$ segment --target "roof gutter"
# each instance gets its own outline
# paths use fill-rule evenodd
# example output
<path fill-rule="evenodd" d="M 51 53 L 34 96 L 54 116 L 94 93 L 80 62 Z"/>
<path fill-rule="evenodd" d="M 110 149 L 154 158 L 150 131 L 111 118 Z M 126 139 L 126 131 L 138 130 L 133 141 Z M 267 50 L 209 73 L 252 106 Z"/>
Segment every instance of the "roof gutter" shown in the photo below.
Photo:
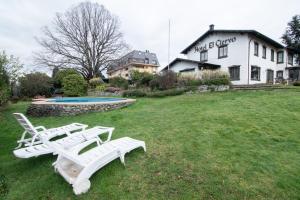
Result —
<path fill-rule="evenodd" d="M 249 86 L 250 82 L 250 78 L 249 73 L 250 75 L 250 46 L 252 40 L 253 40 L 252 37 L 249 41 L 248 46 L 248 76 L 247 74 L 248 78 L 247 83 Z"/>

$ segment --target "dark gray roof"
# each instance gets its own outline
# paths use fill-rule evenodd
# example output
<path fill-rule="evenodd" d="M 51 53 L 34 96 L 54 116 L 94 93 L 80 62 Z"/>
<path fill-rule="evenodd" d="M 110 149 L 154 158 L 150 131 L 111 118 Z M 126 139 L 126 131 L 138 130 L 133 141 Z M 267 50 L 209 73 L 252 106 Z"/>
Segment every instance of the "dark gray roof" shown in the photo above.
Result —
<path fill-rule="evenodd" d="M 245 33 L 250 34 L 260 39 L 269 43 L 275 47 L 278 48 L 284 48 L 284 46 L 283 45 L 268 37 L 262 34 L 255 30 L 222 30 L 218 29 L 220 30 L 209 30 L 206 32 L 191 44 L 182 51 L 181 53 L 185 54 L 196 44 L 200 41 L 202 40 L 210 34 L 215 33 L 238 33 L 243 34 Z"/>
<path fill-rule="evenodd" d="M 169 66 L 171 67 L 175 64 L 179 62 L 185 62 L 197 64 L 199 66 L 205 65 L 207 66 L 214 67 L 216 68 L 221 66 L 219 65 L 213 64 L 205 62 L 193 60 L 181 58 L 176 58 L 171 62 L 170 62 Z M 164 67 L 161 71 L 167 70 L 168 69 L 168 65 Z"/>
<path fill-rule="evenodd" d="M 112 70 L 117 69 L 123 67 L 123 66 L 131 63 L 144 64 L 148 64 L 155 65 L 159 66 L 159 63 L 157 57 L 155 53 L 152 53 L 146 50 L 146 51 L 133 50 L 124 56 L 114 62 L 109 66 L 109 70 Z"/>

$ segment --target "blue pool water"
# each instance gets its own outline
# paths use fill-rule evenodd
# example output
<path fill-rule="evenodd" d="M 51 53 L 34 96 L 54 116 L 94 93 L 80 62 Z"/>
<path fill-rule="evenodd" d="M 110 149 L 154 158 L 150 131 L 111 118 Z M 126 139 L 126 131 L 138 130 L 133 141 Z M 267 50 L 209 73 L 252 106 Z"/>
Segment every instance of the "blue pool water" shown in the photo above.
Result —
<path fill-rule="evenodd" d="M 53 102 L 74 103 L 91 102 L 110 102 L 124 100 L 126 99 L 122 98 L 109 98 L 93 97 L 64 97 L 62 98 L 57 98 L 49 100 L 49 102 Z"/>

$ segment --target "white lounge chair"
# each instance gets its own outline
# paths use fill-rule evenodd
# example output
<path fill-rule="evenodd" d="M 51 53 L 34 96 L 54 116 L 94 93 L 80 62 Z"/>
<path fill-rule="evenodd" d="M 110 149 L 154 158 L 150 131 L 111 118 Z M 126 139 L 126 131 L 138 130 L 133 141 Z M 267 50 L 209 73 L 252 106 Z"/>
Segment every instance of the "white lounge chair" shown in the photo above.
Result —
<path fill-rule="evenodd" d="M 74 123 L 56 128 L 47 129 L 43 126 L 40 126 L 34 127 L 30 121 L 21 113 L 13 113 L 13 114 L 19 123 L 24 129 L 24 131 L 22 135 L 20 140 L 16 141 L 19 145 L 14 149 L 17 149 L 23 146 L 32 146 L 37 144 L 41 144 L 42 142 L 41 138 L 45 139 L 50 140 L 58 136 L 65 135 L 67 136 L 74 132 L 79 131 L 85 130 L 88 126 L 88 125 L 78 123 Z"/>
<path fill-rule="evenodd" d="M 52 129 L 46 129 L 48 130 L 38 132 L 24 115 L 19 113 L 14 113 L 17 119 L 25 130 L 20 141 L 17 141 L 26 147 L 18 148 L 13 151 L 14 155 L 19 158 L 26 158 L 35 157 L 46 154 L 53 153 L 55 154 L 55 150 L 46 143 L 54 143 L 64 149 L 67 149 L 75 146 L 81 143 L 97 137 L 103 134 L 108 133 L 108 137 L 104 142 L 99 138 L 100 143 L 104 143 L 110 141 L 114 128 L 110 127 L 97 126 L 90 129 L 86 129 L 87 125 L 83 125 L 75 123 L 68 125 L 63 128 L 56 128 L 57 132 L 53 131 L 46 131 Z M 66 134 L 66 137 L 53 141 L 49 141 L 57 136 L 64 135 L 62 134 Z M 26 139 L 25 138 L 26 133 L 28 133 L 33 137 Z M 80 132 L 80 127 L 82 127 Z"/>
<path fill-rule="evenodd" d="M 56 171 L 63 176 L 66 181 L 73 186 L 73 192 L 77 195 L 84 193 L 88 191 L 91 185 L 89 178 L 98 170 L 115 159 L 120 158 L 121 162 L 125 165 L 125 161 L 124 158 L 126 153 L 141 146 L 146 152 L 146 147 L 144 141 L 137 140 L 127 137 L 122 138 L 118 139 L 107 142 L 101 145 L 101 141 L 97 138 L 87 141 L 76 146 L 68 150 L 62 148 L 53 143 L 48 144 L 57 150 L 58 156 L 57 161 L 53 164 Z M 97 146 L 85 152 L 81 153 L 79 152 L 93 143 L 97 143 Z"/>

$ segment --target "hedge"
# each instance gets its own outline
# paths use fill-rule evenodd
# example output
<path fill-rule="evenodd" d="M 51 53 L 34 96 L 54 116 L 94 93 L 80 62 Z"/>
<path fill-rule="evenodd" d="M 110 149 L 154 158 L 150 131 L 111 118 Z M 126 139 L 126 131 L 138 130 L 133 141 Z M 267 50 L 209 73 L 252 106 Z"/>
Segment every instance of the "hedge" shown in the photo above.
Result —
<path fill-rule="evenodd" d="M 130 90 L 123 92 L 123 97 L 145 97 L 156 98 L 169 96 L 173 96 L 180 95 L 187 91 L 186 89 L 170 89 L 168 90 L 161 91 L 149 92 L 147 93 L 140 90 Z"/>

